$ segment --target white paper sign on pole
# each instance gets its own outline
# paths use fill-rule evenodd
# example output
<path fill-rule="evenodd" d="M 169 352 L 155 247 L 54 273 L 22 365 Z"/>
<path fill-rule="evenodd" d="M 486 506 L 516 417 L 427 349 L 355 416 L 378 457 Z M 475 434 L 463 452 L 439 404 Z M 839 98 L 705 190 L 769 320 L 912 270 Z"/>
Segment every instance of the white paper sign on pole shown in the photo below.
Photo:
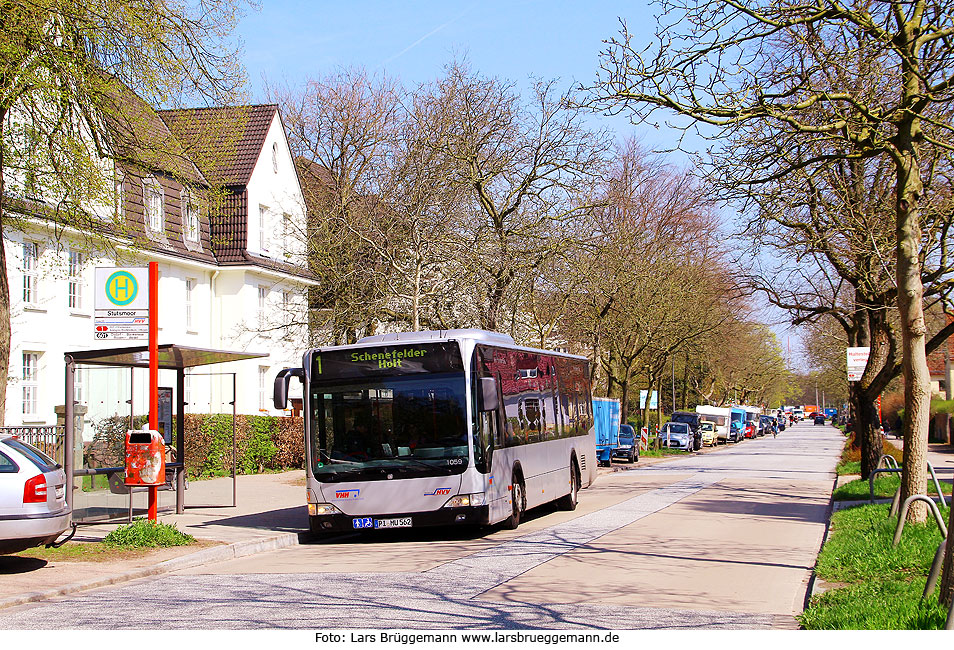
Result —
<path fill-rule="evenodd" d="M 870 352 L 870 347 L 851 347 L 847 349 L 847 367 L 848 381 L 859 381 L 863 375 L 868 359 Z"/>

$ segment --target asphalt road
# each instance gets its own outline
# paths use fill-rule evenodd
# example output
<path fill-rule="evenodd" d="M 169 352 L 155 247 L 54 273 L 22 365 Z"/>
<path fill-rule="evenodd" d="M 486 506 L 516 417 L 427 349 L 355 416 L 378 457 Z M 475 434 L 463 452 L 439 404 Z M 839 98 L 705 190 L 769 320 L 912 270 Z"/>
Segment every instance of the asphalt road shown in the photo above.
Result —
<path fill-rule="evenodd" d="M 285 549 L 0 612 L 1 629 L 387 629 L 755 629 L 795 627 L 794 615 L 801 611 L 814 561 L 823 537 L 835 467 L 843 439 L 834 428 L 801 423 L 772 438 L 762 438 L 661 464 L 602 475 L 595 485 L 581 493 L 579 509 L 570 513 L 541 508 L 516 530 L 471 535 L 432 530 L 391 532 L 381 537 L 350 537 Z"/>

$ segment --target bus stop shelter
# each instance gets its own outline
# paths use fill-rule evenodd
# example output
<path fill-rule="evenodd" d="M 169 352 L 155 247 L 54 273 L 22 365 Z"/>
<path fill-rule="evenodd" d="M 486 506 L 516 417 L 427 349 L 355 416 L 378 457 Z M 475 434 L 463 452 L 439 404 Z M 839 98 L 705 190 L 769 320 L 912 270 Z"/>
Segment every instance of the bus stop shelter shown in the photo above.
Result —
<path fill-rule="evenodd" d="M 176 453 L 176 462 L 168 465 L 181 471 L 176 471 L 176 513 L 181 514 L 184 510 L 185 407 L 184 394 L 186 369 L 215 364 L 266 357 L 268 353 L 238 352 L 190 347 L 173 344 L 160 344 L 158 348 L 158 368 L 176 371 L 175 411 L 176 419 L 174 440 Z M 71 352 L 64 355 L 66 367 L 65 378 L 65 441 L 64 468 L 67 478 L 66 499 L 72 509 L 73 503 L 73 485 L 75 470 L 74 382 L 76 365 L 86 365 L 133 368 L 149 368 L 149 345 Z M 233 412 L 235 398 L 233 393 Z"/>

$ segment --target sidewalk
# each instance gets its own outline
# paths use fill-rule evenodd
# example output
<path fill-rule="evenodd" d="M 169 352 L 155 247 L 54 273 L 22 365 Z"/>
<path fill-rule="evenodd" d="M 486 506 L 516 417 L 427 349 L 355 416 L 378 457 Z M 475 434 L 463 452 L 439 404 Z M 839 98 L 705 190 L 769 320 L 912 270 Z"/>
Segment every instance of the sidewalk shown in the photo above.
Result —
<path fill-rule="evenodd" d="M 295 545 L 308 526 L 305 504 L 304 470 L 278 474 L 238 476 L 235 507 L 206 507 L 188 508 L 184 514 L 160 514 L 160 522 L 176 525 L 179 530 L 194 536 L 201 542 L 199 546 L 149 550 L 136 557 L 107 562 L 81 562 L 51 561 L 0 555 L 0 609 L 92 588 Z M 226 493 L 231 504 L 231 478 L 190 482 L 185 504 L 222 502 L 222 495 Z M 73 542 L 97 542 L 124 522 L 104 524 L 79 525 Z"/>

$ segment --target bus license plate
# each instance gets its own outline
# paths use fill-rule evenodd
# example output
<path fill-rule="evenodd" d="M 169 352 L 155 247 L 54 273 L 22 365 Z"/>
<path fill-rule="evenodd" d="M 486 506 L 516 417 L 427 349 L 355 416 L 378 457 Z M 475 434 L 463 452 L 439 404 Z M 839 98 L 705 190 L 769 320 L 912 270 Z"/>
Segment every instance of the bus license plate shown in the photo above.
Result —
<path fill-rule="evenodd" d="M 408 517 L 406 518 L 380 519 L 375 521 L 375 528 L 391 528 L 412 527 L 412 519 Z"/>

